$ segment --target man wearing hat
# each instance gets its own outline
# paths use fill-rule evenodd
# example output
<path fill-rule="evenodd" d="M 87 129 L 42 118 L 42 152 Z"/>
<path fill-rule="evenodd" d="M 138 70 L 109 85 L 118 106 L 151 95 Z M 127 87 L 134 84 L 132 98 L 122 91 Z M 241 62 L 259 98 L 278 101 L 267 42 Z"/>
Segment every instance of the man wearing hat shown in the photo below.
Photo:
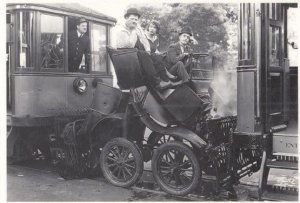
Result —
<path fill-rule="evenodd" d="M 161 72 L 165 68 L 165 64 L 161 63 L 157 57 L 150 55 L 150 45 L 148 40 L 145 34 L 142 29 L 138 27 L 138 21 L 141 16 L 139 12 L 136 8 L 129 8 L 123 17 L 126 19 L 125 25 L 121 27 L 116 36 L 116 48 L 136 48 L 139 50 L 137 53 L 141 67 L 144 73 L 147 80 L 151 85 L 160 89 L 171 87 L 173 84 L 169 81 L 165 81 L 161 80 L 160 76 Z"/>
<path fill-rule="evenodd" d="M 192 50 L 189 44 L 192 36 L 192 31 L 191 27 L 184 27 L 179 33 L 179 41 L 175 43 L 170 45 L 167 54 L 168 70 L 171 74 L 176 75 L 181 79 L 183 83 L 187 82 L 191 79 L 190 78 L 189 74 L 187 73 L 187 69 L 189 65 L 188 61 L 188 57 L 192 51 Z"/>
<path fill-rule="evenodd" d="M 126 20 L 125 24 L 120 30 L 117 34 L 117 47 L 120 48 L 138 48 L 139 50 L 143 50 L 149 52 L 150 52 L 150 46 L 148 41 L 145 35 L 142 30 L 138 26 L 138 21 L 141 15 L 140 15 L 139 11 L 135 8 L 129 8 L 125 14 L 124 17 Z"/>
<path fill-rule="evenodd" d="M 88 71 L 90 56 L 89 38 L 86 33 L 87 31 L 87 21 L 83 18 L 81 18 L 76 21 L 76 30 L 71 31 L 70 30 L 68 39 L 69 55 L 68 59 L 69 65 L 69 71 L 72 72 L 86 72 Z"/>

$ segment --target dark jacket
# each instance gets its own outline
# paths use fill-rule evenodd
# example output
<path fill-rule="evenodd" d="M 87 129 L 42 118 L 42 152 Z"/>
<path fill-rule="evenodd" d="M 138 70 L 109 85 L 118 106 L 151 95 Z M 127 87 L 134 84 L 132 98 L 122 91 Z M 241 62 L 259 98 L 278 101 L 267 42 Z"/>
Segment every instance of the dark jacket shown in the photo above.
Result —
<path fill-rule="evenodd" d="M 72 72 L 76 72 L 79 70 L 79 66 L 82 60 L 83 54 L 85 55 L 85 63 L 86 67 L 85 69 L 86 71 L 89 69 L 90 55 L 89 37 L 85 34 L 81 37 L 79 38 L 76 30 L 69 32 L 68 44 L 69 58 L 69 71 Z"/>
<path fill-rule="evenodd" d="M 179 42 L 176 43 L 172 44 L 171 44 L 167 52 L 167 60 L 169 67 L 175 65 L 178 61 L 182 61 L 185 64 L 187 64 L 188 56 L 184 55 L 181 49 L 181 46 Z M 190 46 L 188 45 L 186 45 L 185 50 L 186 53 L 192 53 L 192 50 Z"/>

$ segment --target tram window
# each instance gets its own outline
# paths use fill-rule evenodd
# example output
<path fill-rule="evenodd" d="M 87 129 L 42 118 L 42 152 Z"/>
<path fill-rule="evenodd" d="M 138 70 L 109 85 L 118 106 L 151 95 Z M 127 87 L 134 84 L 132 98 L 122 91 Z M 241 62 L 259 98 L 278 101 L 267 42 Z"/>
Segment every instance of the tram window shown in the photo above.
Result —
<path fill-rule="evenodd" d="M 242 4 L 241 15 L 241 22 L 242 20 L 241 27 L 241 40 L 240 47 L 241 45 L 240 51 L 241 49 L 241 54 L 240 59 L 245 60 L 251 60 L 252 55 L 251 54 L 251 41 L 253 36 L 252 29 L 253 24 L 252 26 L 253 17 L 251 11 L 251 7 L 249 3 L 244 3 L 246 4 Z"/>
<path fill-rule="evenodd" d="M 271 3 L 273 4 L 269 4 L 269 18 L 273 20 L 279 20 L 280 18 L 280 12 L 281 14 L 280 8 L 280 4 L 278 3 Z"/>
<path fill-rule="evenodd" d="M 63 39 L 64 35 L 63 30 L 63 18 L 58 16 L 43 14 L 41 14 L 41 67 L 45 69 L 46 68 L 56 68 L 61 69 L 63 68 L 64 54 L 64 46 Z"/>
<path fill-rule="evenodd" d="M 298 49 L 294 46 L 293 48 L 293 42 L 294 44 L 298 42 L 299 36 L 298 32 L 299 28 L 298 24 L 299 24 L 297 17 L 299 11 L 298 8 L 289 8 L 288 11 L 288 23 L 287 34 L 289 47 L 288 45 L 288 57 L 290 61 L 290 66 L 298 66 Z"/>
<path fill-rule="evenodd" d="M 280 27 L 270 26 L 269 31 L 270 32 L 269 35 L 269 55 L 270 66 L 280 66 L 280 49 L 281 51 L 280 44 Z"/>
<path fill-rule="evenodd" d="M 33 64 L 33 13 L 31 12 L 21 12 L 17 13 L 17 23 L 18 37 L 17 35 L 18 41 L 17 47 L 18 49 L 18 56 L 17 67 L 27 69 L 31 68 L 32 70 Z"/>
<path fill-rule="evenodd" d="M 93 23 L 91 27 L 91 71 L 94 72 L 107 72 L 107 55 L 106 51 L 107 39 L 107 34 L 106 26 L 104 25 L 97 24 Z"/>
<path fill-rule="evenodd" d="M 69 63 L 68 64 L 68 68 L 69 72 L 81 72 L 85 73 L 89 72 L 90 66 L 90 49 L 89 28 L 89 23 L 86 19 L 82 18 L 80 18 L 68 17 L 68 59 Z"/>

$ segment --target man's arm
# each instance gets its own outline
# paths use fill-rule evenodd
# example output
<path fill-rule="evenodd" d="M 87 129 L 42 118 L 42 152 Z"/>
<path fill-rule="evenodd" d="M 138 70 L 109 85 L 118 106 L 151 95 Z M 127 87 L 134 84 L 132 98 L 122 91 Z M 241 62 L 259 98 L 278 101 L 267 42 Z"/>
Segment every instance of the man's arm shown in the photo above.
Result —
<path fill-rule="evenodd" d="M 185 56 L 186 58 L 186 54 L 182 53 L 181 55 L 180 52 L 182 51 L 178 50 L 178 46 L 175 44 L 172 45 L 170 45 L 168 52 L 168 58 L 169 62 L 173 65 L 177 63 L 178 61 L 182 61 L 184 58 Z"/>
<path fill-rule="evenodd" d="M 145 51 L 149 53 L 151 52 L 150 47 L 149 41 L 148 40 L 145 34 L 142 29 L 138 27 L 136 30 L 136 33 L 140 41 L 143 45 L 145 49 Z"/>

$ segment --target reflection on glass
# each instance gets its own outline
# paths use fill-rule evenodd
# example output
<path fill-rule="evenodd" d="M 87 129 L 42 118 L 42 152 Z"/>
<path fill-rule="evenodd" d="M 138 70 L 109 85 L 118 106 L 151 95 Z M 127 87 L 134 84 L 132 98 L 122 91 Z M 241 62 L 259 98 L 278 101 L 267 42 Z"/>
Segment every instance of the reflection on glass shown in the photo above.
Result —
<path fill-rule="evenodd" d="M 91 47 L 91 62 L 92 66 L 91 67 L 91 71 L 95 72 L 106 72 L 107 63 L 106 44 L 107 46 L 106 26 L 98 24 L 92 24 L 91 37 L 91 42 L 92 40 Z"/>
<path fill-rule="evenodd" d="M 269 31 L 269 58 L 270 66 L 280 66 L 280 31 L 280 27 L 270 26 Z"/>
<path fill-rule="evenodd" d="M 241 48 L 242 54 L 241 59 L 250 59 L 251 57 L 251 44 L 250 44 L 252 32 L 251 15 L 250 4 L 244 4 L 243 7 L 243 14 L 242 18 L 243 22 L 242 33 L 241 40 L 242 38 L 242 50 Z"/>
<path fill-rule="evenodd" d="M 273 20 L 279 20 L 280 16 L 280 9 L 279 11 L 280 7 L 280 4 L 276 3 L 271 3 L 273 4 L 269 4 L 269 18 Z"/>
<path fill-rule="evenodd" d="M 32 47 L 33 49 L 33 13 L 31 12 L 21 12 L 17 14 L 17 19 L 19 20 L 18 31 L 18 48 L 19 54 L 18 67 L 24 68 L 33 66 L 32 62 L 33 58 Z"/>
<path fill-rule="evenodd" d="M 57 16 L 41 14 L 41 64 L 42 68 L 63 68 L 64 49 L 63 38 L 63 18 Z"/>

